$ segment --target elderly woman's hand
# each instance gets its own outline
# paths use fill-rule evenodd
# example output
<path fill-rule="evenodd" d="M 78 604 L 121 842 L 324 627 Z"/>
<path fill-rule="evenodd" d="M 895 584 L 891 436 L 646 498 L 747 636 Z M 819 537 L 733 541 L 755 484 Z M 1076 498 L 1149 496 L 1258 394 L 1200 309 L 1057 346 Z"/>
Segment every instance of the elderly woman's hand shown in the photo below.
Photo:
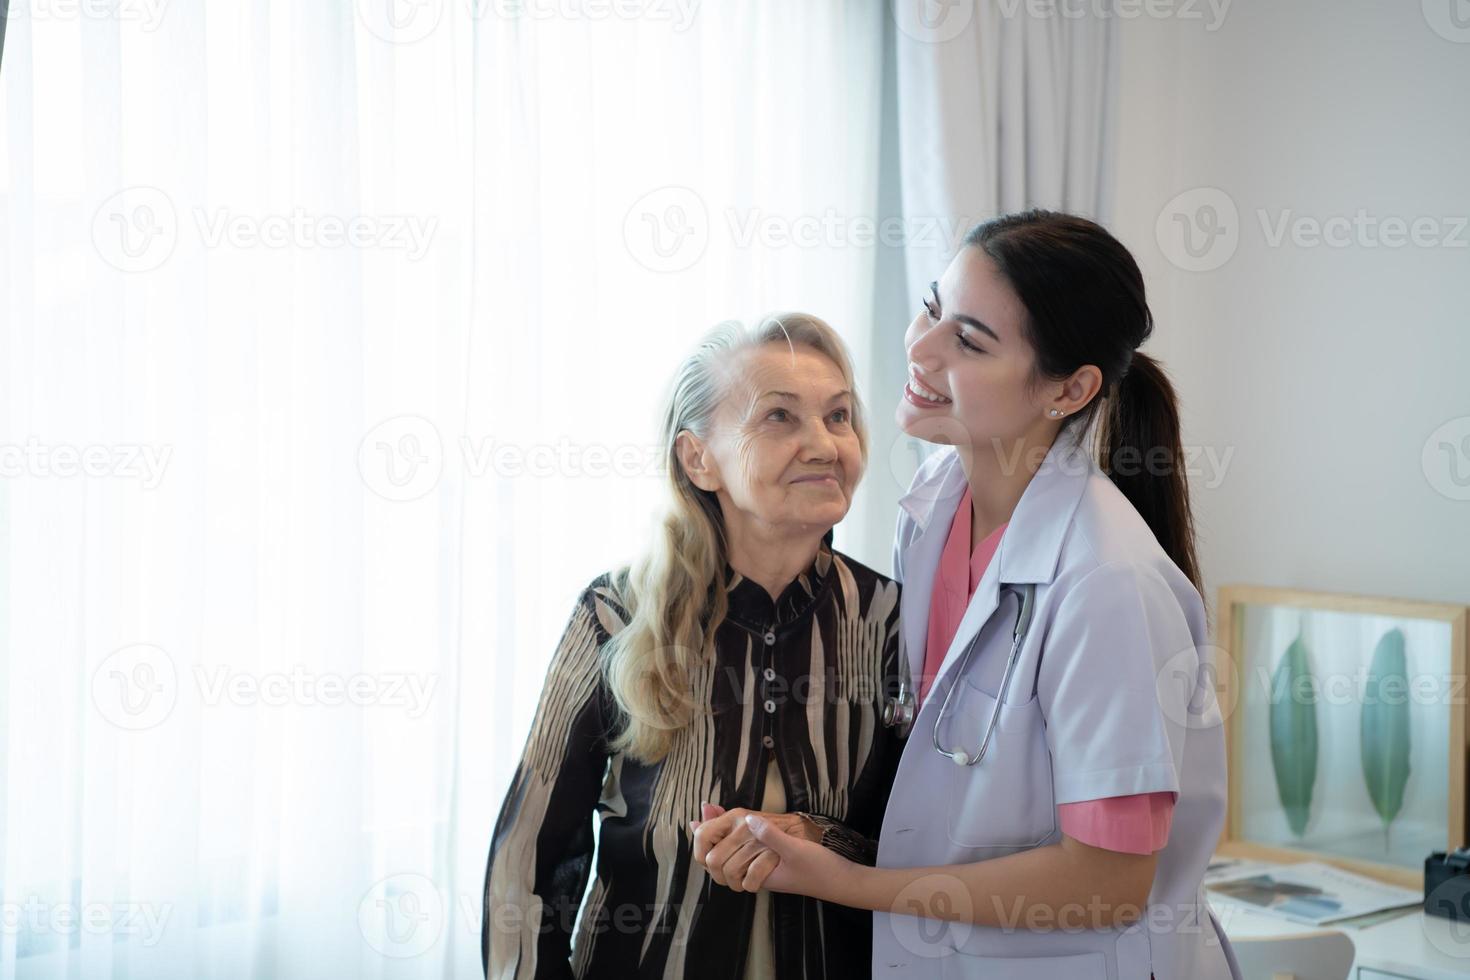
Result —
<path fill-rule="evenodd" d="M 757 841 L 747 825 L 745 817 L 752 814 L 762 817 L 787 835 L 820 844 L 822 832 L 817 825 L 799 814 L 758 812 L 739 807 L 728 811 L 705 802 L 701 807 L 702 821 L 691 821 L 690 827 L 694 834 L 694 859 L 705 867 L 714 882 L 737 891 L 756 892 L 781 862 L 776 852 Z"/>

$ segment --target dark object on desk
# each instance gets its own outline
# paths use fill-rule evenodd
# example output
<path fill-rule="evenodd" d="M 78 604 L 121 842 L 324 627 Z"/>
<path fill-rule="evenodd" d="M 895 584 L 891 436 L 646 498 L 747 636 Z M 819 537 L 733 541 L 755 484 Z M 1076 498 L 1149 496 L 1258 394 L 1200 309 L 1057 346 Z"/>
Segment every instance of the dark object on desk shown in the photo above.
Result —
<path fill-rule="evenodd" d="M 1425 861 L 1424 913 L 1470 924 L 1470 848 L 1462 848 L 1449 853 L 1438 851 L 1432 853 Z"/>

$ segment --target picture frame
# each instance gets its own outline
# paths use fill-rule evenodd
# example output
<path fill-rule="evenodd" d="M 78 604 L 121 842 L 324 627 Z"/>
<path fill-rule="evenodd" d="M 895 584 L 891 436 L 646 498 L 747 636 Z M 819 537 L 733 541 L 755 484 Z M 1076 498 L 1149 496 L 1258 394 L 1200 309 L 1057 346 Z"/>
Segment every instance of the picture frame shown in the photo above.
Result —
<path fill-rule="evenodd" d="M 1227 818 L 1217 851 L 1223 856 L 1284 863 L 1318 860 L 1401 886 L 1423 887 L 1423 863 L 1431 851 L 1465 846 L 1467 839 L 1467 764 L 1470 760 L 1466 681 L 1470 660 L 1468 606 L 1247 585 L 1228 585 L 1218 590 L 1215 662 L 1217 695 L 1225 726 L 1229 788 Z"/>

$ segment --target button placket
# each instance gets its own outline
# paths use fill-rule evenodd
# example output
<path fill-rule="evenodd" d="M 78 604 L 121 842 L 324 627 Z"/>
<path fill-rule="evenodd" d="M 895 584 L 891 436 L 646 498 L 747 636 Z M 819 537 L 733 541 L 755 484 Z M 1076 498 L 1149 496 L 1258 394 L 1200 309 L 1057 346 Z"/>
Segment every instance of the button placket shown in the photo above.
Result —
<path fill-rule="evenodd" d="M 778 677 L 772 664 L 773 650 L 777 637 L 773 626 L 765 631 L 762 638 L 764 643 L 765 665 L 760 675 L 762 680 L 761 688 L 765 697 L 763 707 L 766 713 L 765 732 L 762 738 L 762 746 L 769 750 L 774 749 L 775 741 L 773 733 L 775 712 L 777 705 L 771 696 L 770 685 Z"/>

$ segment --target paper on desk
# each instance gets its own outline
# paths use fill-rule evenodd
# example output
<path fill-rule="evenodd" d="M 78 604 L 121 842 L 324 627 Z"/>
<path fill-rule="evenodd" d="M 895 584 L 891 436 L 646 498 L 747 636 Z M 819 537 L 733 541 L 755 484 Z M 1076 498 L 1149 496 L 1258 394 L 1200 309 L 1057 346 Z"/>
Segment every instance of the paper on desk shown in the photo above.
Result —
<path fill-rule="evenodd" d="M 1244 867 L 1220 868 L 1213 879 L 1207 875 L 1206 886 L 1214 896 L 1258 912 L 1312 925 L 1323 925 L 1387 910 L 1423 904 L 1423 892 L 1390 885 L 1319 862 L 1267 865 L 1260 862 L 1243 862 Z"/>

